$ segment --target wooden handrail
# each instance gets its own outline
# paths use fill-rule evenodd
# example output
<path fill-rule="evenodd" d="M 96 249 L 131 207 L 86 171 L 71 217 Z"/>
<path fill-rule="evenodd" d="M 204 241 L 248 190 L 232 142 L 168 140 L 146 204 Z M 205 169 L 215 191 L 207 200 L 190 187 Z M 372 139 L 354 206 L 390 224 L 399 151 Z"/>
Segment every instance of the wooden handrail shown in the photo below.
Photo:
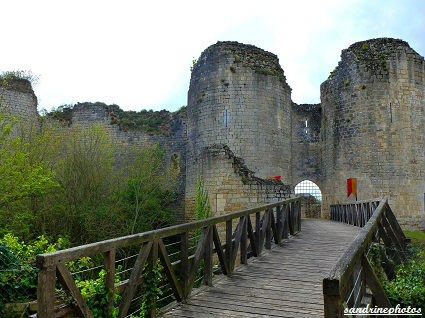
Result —
<path fill-rule="evenodd" d="M 293 202 L 299 202 L 301 197 L 297 197 L 278 202 L 257 207 L 243 210 L 202 220 L 190 222 L 141 233 L 102 241 L 75 247 L 51 253 L 37 255 L 36 259 L 37 267 L 40 268 L 52 266 L 62 263 L 72 261 L 84 257 L 106 252 L 112 249 L 126 247 L 132 245 L 145 243 L 151 240 L 168 237 L 191 231 L 231 220 L 259 212 Z"/>
<path fill-rule="evenodd" d="M 395 251 L 393 256 L 393 260 L 396 264 L 405 259 L 405 247 L 406 239 L 388 203 L 388 199 L 386 198 L 379 201 L 375 200 L 336 205 L 332 205 L 332 219 L 338 221 L 363 227 L 345 252 L 339 259 L 328 275 L 323 281 L 323 288 L 325 317 L 343 317 L 344 308 L 358 307 L 362 302 L 363 297 L 367 295 L 366 285 L 370 289 L 372 302 L 382 307 L 390 307 L 391 305 L 384 291 L 369 262 L 367 255 L 370 246 L 372 242 L 379 242 L 382 240 L 387 250 Z M 357 213 L 363 211 L 358 207 L 375 207 L 369 217 L 368 221 L 363 223 L 361 216 L 365 214 Z M 386 273 L 390 275 L 394 273 Z"/>
<path fill-rule="evenodd" d="M 365 203 L 375 202 L 379 202 L 383 199 L 379 198 L 373 198 L 371 199 L 365 200 L 361 200 L 349 202 L 344 202 L 336 204 L 335 204 L 332 206 L 339 205 L 349 205 Z"/>
<path fill-rule="evenodd" d="M 369 200 L 359 201 L 337 204 L 330 206 L 330 219 L 335 221 L 342 222 L 357 226 L 363 227 L 371 217 L 373 212 L 379 204 L 380 199 L 373 199 Z"/>
<path fill-rule="evenodd" d="M 272 241 L 279 245 L 289 234 L 293 235 L 301 231 L 301 197 L 297 197 L 278 202 L 227 214 L 147 232 L 103 241 L 46 254 L 37 255 L 36 263 L 39 269 L 37 299 L 38 297 L 38 318 L 62 317 L 61 311 L 55 304 L 55 288 L 57 279 L 75 300 L 77 312 L 83 317 L 93 317 L 91 312 L 78 289 L 72 276 L 67 268 L 66 263 L 84 257 L 102 254 L 104 261 L 104 267 L 107 271 L 105 278 L 105 284 L 108 288 L 108 316 L 112 316 L 114 293 L 119 292 L 122 296 L 118 317 L 125 317 L 128 313 L 130 305 L 138 286 L 143 283 L 143 270 L 146 266 L 151 271 L 158 258 L 162 264 L 167 280 L 173 291 L 175 300 L 182 301 L 189 297 L 194 283 L 195 275 L 203 259 L 203 284 L 212 285 L 212 271 L 213 253 L 218 258 L 223 274 L 229 274 L 233 272 L 238 254 L 240 255 L 240 264 L 246 264 L 248 255 L 259 256 L 264 248 L 270 250 Z M 115 277 L 115 256 L 117 248 L 134 246 L 140 249 L 136 259 L 129 278 L 114 285 Z M 177 236 L 180 240 L 180 260 L 172 263 L 163 239 Z M 194 246 L 195 250 L 194 254 L 190 255 L 189 234 L 199 229 L 202 233 Z M 225 227 L 225 238 L 220 237 L 217 227 L 222 222 Z M 233 223 L 236 219 L 238 223 L 234 231 Z M 251 215 L 255 216 L 255 220 L 251 220 Z M 155 311 L 150 314 L 155 316 Z M 224 245 L 220 242 L 224 239 Z M 175 266 L 179 268 L 178 273 Z"/>

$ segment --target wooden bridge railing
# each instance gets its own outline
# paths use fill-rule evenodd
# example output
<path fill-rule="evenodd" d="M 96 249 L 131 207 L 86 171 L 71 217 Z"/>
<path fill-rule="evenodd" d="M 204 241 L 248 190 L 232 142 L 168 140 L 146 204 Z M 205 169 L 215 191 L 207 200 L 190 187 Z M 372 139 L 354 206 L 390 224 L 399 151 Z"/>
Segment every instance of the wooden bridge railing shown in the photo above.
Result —
<path fill-rule="evenodd" d="M 380 200 L 378 199 L 371 199 L 373 200 L 360 201 L 331 205 L 330 208 L 330 219 L 335 221 L 342 222 L 353 225 L 363 227 L 368 221 L 372 215 L 373 211 L 378 207 Z"/>
<path fill-rule="evenodd" d="M 406 260 L 406 244 L 407 240 L 390 207 L 386 198 L 379 201 L 375 200 L 336 205 L 331 206 L 331 219 L 363 227 L 353 242 L 341 257 L 331 271 L 329 276 L 324 279 L 323 284 L 324 303 L 325 317 L 344 317 L 344 308 L 363 307 L 368 303 L 382 307 L 392 307 L 367 257 L 371 243 L 376 242 L 382 242 L 385 247 L 386 252 L 383 257 L 389 256 L 396 265 Z M 388 277 L 394 276 L 393 267 L 384 268 Z M 392 264 L 387 260 L 386 264 Z"/>
<path fill-rule="evenodd" d="M 159 258 L 176 300 L 183 301 L 188 298 L 192 290 L 196 274 L 203 260 L 203 284 L 212 285 L 214 253 L 223 273 L 228 274 L 234 270 L 238 251 L 240 256 L 240 263 L 246 264 L 249 255 L 258 256 L 264 247 L 269 250 L 273 241 L 277 244 L 281 243 L 282 239 L 301 231 L 301 210 L 300 197 L 198 221 L 129 236 L 108 240 L 37 256 L 37 265 L 39 269 L 38 280 L 38 310 L 37 317 L 42 318 L 62 317 L 65 311 L 55 300 L 55 289 L 57 279 L 74 301 L 76 311 L 83 317 L 94 317 L 89 308 L 67 266 L 67 262 L 74 261 L 83 257 L 98 255 L 103 255 L 103 267 L 106 271 L 105 286 L 109 292 L 107 306 L 108 316 L 112 317 L 114 293 L 119 292 L 121 296 L 118 317 L 127 317 L 133 299 L 135 299 L 138 288 L 144 281 L 143 269 L 151 270 Z M 139 250 L 128 279 L 116 283 L 116 253 L 118 249 L 132 246 Z M 180 258 L 172 263 L 164 239 L 174 237 L 179 247 Z M 200 237 L 190 246 L 189 233 L 200 231 Z M 220 235 L 218 227 L 221 223 L 225 229 L 224 235 Z M 237 225 L 233 232 L 233 226 L 236 221 Z M 156 315 L 153 309 L 152 316 Z"/>

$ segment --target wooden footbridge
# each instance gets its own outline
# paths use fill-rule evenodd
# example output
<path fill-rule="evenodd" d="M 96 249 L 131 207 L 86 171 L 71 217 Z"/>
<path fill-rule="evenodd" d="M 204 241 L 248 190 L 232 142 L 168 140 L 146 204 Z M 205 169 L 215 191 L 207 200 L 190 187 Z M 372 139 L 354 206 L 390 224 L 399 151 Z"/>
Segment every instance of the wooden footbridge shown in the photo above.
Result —
<path fill-rule="evenodd" d="M 92 269 L 105 269 L 104 282 L 109 292 L 107 302 L 104 307 L 105 317 L 134 317 L 140 313 L 142 300 L 152 316 L 179 317 L 343 317 L 344 308 L 361 307 L 369 304 L 390 307 L 389 302 L 367 258 L 369 247 L 373 242 L 382 244 L 387 254 L 396 265 L 405 259 L 405 238 L 386 200 L 374 200 L 331 206 L 331 220 L 301 219 L 301 197 L 212 218 L 153 231 L 96 243 L 38 256 L 37 261 L 39 269 L 38 302 L 38 318 L 62 317 L 72 312 L 81 317 L 93 317 L 93 313 L 78 288 L 68 262 L 87 256 L 102 258 L 104 263 Z M 72 302 L 58 302 L 61 290 L 71 296 Z M 158 285 L 153 286 L 155 291 L 164 290 L 153 296 L 149 289 L 155 281 L 156 273 L 160 273 Z M 63 289 L 56 288 L 59 281 Z M 118 302 L 114 294 L 120 294 Z"/>

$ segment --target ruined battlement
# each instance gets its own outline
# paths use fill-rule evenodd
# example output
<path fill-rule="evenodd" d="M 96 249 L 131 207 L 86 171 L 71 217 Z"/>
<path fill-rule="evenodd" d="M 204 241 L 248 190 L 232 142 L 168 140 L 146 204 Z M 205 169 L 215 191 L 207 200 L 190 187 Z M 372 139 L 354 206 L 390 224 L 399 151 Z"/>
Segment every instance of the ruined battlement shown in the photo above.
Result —
<path fill-rule="evenodd" d="M 340 90 L 349 85 L 360 85 L 364 90 L 367 83 L 380 82 L 388 82 L 392 80 L 397 80 L 398 69 L 405 67 L 404 63 L 423 65 L 424 58 L 413 50 L 407 42 L 398 39 L 384 38 L 378 38 L 365 41 L 356 42 L 346 49 L 342 50 L 341 59 L 336 68 L 330 74 L 328 78 L 321 86 L 321 91 L 326 92 L 334 90 Z M 423 80 L 419 74 L 412 72 L 409 77 L 410 81 L 423 85 Z"/>
<path fill-rule="evenodd" d="M 274 54 L 261 49 L 252 45 L 243 44 L 238 42 L 227 41 L 221 42 L 220 41 L 215 44 L 210 46 L 203 52 L 195 65 L 194 65 L 191 79 L 195 81 L 197 80 L 197 74 L 201 75 L 204 73 L 197 71 L 199 70 L 206 69 L 206 63 L 222 67 L 225 65 L 234 73 L 236 73 L 236 67 L 243 67 L 248 68 L 259 74 L 271 76 L 276 76 L 287 89 L 291 90 L 286 80 L 282 67 L 280 66 L 278 57 Z M 222 63 L 215 63 L 220 59 Z"/>
<path fill-rule="evenodd" d="M 31 82 L 26 79 L 12 77 L 0 80 L 0 109 L 6 111 L 20 121 L 19 125 L 15 126 L 12 136 L 18 136 L 23 129 L 29 131 L 36 133 L 39 131 L 41 123 L 37 109 L 37 98 L 32 88 Z"/>

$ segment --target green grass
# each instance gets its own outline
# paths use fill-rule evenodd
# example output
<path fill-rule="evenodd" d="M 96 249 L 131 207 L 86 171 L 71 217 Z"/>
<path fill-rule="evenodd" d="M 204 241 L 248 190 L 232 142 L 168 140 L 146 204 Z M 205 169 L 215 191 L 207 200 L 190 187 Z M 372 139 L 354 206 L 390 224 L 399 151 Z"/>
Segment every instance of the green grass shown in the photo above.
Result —
<path fill-rule="evenodd" d="M 413 244 L 414 245 L 423 249 L 425 249 L 425 232 L 419 232 L 407 231 L 403 231 L 406 236 L 407 237 L 411 239 Z"/>

